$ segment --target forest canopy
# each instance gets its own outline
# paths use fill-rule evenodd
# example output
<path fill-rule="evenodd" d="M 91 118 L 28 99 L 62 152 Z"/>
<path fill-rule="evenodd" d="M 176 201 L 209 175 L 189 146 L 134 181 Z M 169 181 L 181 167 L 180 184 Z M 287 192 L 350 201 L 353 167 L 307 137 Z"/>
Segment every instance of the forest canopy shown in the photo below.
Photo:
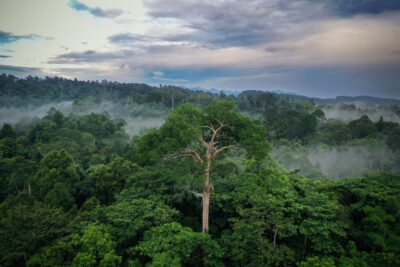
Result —
<path fill-rule="evenodd" d="M 316 104 L 313 99 L 299 99 L 268 93 L 246 93 L 236 96 L 195 91 L 171 86 L 153 87 L 142 84 L 125 84 L 110 82 L 88 82 L 58 78 L 32 78 L 20 79 L 2 74 L 0 78 L 0 201 L 0 265 L 6 266 L 400 266 L 400 127 L 397 119 L 400 114 L 400 107 L 395 103 L 380 105 L 361 103 Z M 335 117 L 334 112 L 352 115 L 347 118 Z M 21 110 L 25 117 L 15 115 Z"/>

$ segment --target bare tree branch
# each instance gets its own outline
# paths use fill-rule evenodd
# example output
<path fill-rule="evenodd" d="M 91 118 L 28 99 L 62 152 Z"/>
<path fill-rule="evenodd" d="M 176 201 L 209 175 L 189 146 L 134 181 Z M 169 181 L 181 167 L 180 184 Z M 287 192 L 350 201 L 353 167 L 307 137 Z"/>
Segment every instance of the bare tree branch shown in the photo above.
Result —
<path fill-rule="evenodd" d="M 207 128 L 211 130 L 213 132 L 215 132 L 215 129 L 211 123 L 210 126 L 206 125 L 207 126 L 200 126 L 203 128 Z"/>
<path fill-rule="evenodd" d="M 207 147 L 208 144 L 206 142 L 203 138 L 202 133 L 200 136 L 200 139 L 203 144 L 203 145 Z"/>
<path fill-rule="evenodd" d="M 224 123 L 224 121 L 220 121 L 220 120 L 213 116 L 212 117 L 213 119 L 218 122 L 219 125 L 223 127 L 227 127 L 231 129 L 232 129 L 232 127 Z"/>
<path fill-rule="evenodd" d="M 187 191 L 191 193 L 197 198 L 201 197 L 201 199 L 204 195 L 201 193 L 200 193 L 193 191 Z"/>
<path fill-rule="evenodd" d="M 201 157 L 196 151 L 191 149 L 186 149 L 188 150 L 179 151 L 181 152 L 171 154 L 166 157 L 166 159 L 170 159 L 175 158 L 187 156 L 188 157 L 192 157 L 192 159 L 196 162 L 204 163 L 204 161 Z"/>
<path fill-rule="evenodd" d="M 192 154 L 191 155 L 193 156 L 191 157 L 195 159 L 194 160 L 202 163 L 204 162 L 200 155 L 194 150 L 190 149 L 187 150 L 182 151 L 182 153 Z"/>
<path fill-rule="evenodd" d="M 222 122 L 214 116 L 212 114 L 211 116 L 212 118 L 217 121 L 220 125 L 224 123 Z"/>
<path fill-rule="evenodd" d="M 238 150 L 240 149 L 246 151 L 246 149 L 245 148 L 234 145 L 227 145 L 229 146 L 225 146 L 220 148 L 216 150 L 215 151 L 213 155 L 214 158 L 221 152 L 228 149 L 238 149 Z"/>
<path fill-rule="evenodd" d="M 196 192 L 191 190 L 188 189 L 190 189 L 190 185 L 188 184 L 184 186 L 185 191 L 188 192 L 192 193 L 196 198 L 202 197 L 205 196 L 201 193 Z"/>
<path fill-rule="evenodd" d="M 228 126 L 222 122 L 220 122 L 220 126 L 215 130 L 213 131 L 213 135 L 212 135 L 210 143 L 211 147 L 214 147 L 218 142 L 219 141 L 215 141 L 215 139 L 218 134 L 222 129 L 223 128 L 226 126 Z"/>

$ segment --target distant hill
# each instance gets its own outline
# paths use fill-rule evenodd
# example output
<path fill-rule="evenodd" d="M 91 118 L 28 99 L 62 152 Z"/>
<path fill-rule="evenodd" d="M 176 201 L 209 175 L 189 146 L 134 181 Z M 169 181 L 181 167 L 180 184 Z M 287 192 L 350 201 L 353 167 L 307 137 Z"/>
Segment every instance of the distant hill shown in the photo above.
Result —
<path fill-rule="evenodd" d="M 333 104 L 347 102 L 364 102 L 371 103 L 377 105 L 393 104 L 396 103 L 400 104 L 400 100 L 397 99 L 381 98 L 369 96 L 353 96 L 355 97 L 347 96 L 338 96 L 335 98 L 329 98 L 325 99 L 317 98 L 313 98 L 315 103 L 320 104 Z"/>
<path fill-rule="evenodd" d="M 186 89 L 197 91 L 201 91 L 208 92 L 216 94 L 220 94 L 222 92 L 226 94 L 227 95 L 240 96 L 244 96 L 247 94 L 255 95 L 260 95 L 264 93 L 272 93 L 282 95 L 299 95 L 293 92 L 277 90 L 269 91 L 250 90 L 244 91 L 238 91 L 222 90 L 214 88 L 208 89 L 207 89 L 200 87 L 194 87 L 192 88 L 188 88 Z"/>
<path fill-rule="evenodd" d="M 246 90 L 239 94 L 239 97 L 246 97 L 250 95 L 254 96 L 258 96 L 265 93 L 271 93 L 276 94 L 280 97 L 284 98 L 288 98 L 294 100 L 308 100 L 312 101 L 316 104 L 334 104 L 350 102 L 364 102 L 371 103 L 377 105 L 396 104 L 400 104 L 400 100 L 396 99 L 383 98 L 368 96 L 338 96 L 335 98 L 320 98 L 310 97 L 299 95 L 295 93 L 280 91 L 279 92 L 275 91 L 270 91 L 250 90 Z"/>
<path fill-rule="evenodd" d="M 220 94 L 222 92 L 226 94 L 227 95 L 240 96 L 238 95 L 242 92 L 241 91 L 237 91 L 221 90 L 214 88 L 208 89 L 200 87 L 195 87 L 191 88 L 185 88 L 187 89 L 195 91 L 200 91 L 207 92 L 215 94 Z"/>
<path fill-rule="evenodd" d="M 178 86 L 166 85 L 159 87 L 136 83 L 124 83 L 105 81 L 82 81 L 67 79 L 59 77 L 49 77 L 43 78 L 29 76 L 23 79 L 18 78 L 12 75 L 1 74 L 0 77 L 0 104 L 7 104 L 9 100 L 15 98 L 22 99 L 37 100 L 41 102 L 50 100 L 55 101 L 81 99 L 87 97 L 100 97 L 114 99 L 126 99 L 130 97 L 146 98 L 142 101 L 153 100 L 169 102 L 171 91 L 177 90 L 186 95 L 209 94 L 209 98 L 222 93 L 231 96 L 239 97 L 256 96 L 263 94 L 274 94 L 281 98 L 287 98 L 296 101 L 312 101 L 316 104 L 333 104 L 351 102 L 365 102 L 377 105 L 394 104 L 400 104 L 400 100 L 396 99 L 383 98 L 368 96 L 338 96 L 335 98 L 325 98 L 308 97 L 297 94 L 293 92 L 276 90 L 272 91 L 249 90 L 243 91 L 220 90 L 215 88 L 207 89 L 201 87 L 187 88 Z"/>

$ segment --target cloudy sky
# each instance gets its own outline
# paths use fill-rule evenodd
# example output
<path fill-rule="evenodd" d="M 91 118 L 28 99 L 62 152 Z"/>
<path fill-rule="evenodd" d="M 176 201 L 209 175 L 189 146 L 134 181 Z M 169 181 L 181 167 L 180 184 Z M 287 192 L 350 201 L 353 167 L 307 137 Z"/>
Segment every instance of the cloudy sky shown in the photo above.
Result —
<path fill-rule="evenodd" d="M 400 98 L 400 0 L 256 0 L 252 1 L 238 0 L 72 0 L 0 0 L 0 71 L 23 77 L 28 75 L 57 76 L 87 80 L 114 80 L 124 82 L 143 82 L 151 84 L 170 84 L 193 87 L 215 88 L 229 90 L 282 90 L 310 96 L 329 97 L 340 95 L 367 95 Z"/>

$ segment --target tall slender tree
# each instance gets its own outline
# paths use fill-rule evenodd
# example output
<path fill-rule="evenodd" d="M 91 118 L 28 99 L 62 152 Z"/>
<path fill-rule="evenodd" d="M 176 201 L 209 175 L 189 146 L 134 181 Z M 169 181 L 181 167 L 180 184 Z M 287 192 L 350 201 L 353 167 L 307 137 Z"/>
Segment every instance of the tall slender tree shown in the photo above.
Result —
<path fill-rule="evenodd" d="M 224 100 L 217 102 L 213 102 L 203 109 L 199 109 L 189 105 L 182 105 L 175 109 L 168 117 L 165 123 L 160 129 L 151 131 L 139 140 L 137 148 L 137 158 L 140 163 L 145 164 L 162 158 L 169 159 L 173 159 L 181 157 L 190 157 L 194 161 L 200 163 L 204 170 L 202 177 L 203 189 L 202 193 L 191 191 L 190 188 L 185 188 L 197 197 L 201 197 L 203 202 L 202 223 L 202 229 L 203 233 L 208 233 L 209 229 L 209 210 L 212 185 L 210 178 L 210 173 L 213 161 L 221 154 L 231 149 L 242 150 L 252 155 L 258 159 L 264 158 L 267 154 L 270 146 L 266 138 L 266 131 L 265 127 L 261 125 L 257 125 L 247 117 L 241 115 L 234 111 L 234 103 Z"/>

